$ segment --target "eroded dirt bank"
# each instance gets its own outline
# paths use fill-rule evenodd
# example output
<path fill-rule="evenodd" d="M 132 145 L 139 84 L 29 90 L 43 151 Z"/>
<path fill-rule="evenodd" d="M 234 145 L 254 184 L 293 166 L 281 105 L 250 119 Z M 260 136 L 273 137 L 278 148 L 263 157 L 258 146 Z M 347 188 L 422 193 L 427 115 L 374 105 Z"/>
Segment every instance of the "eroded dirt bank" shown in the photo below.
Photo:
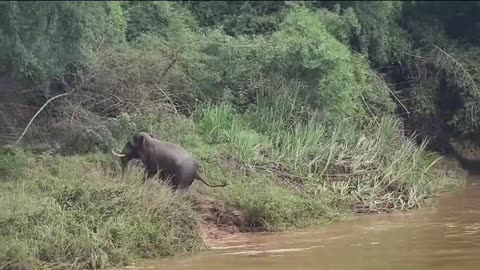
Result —
<path fill-rule="evenodd" d="M 238 207 L 233 206 L 218 198 L 215 198 L 209 195 L 201 195 L 197 193 L 194 200 L 195 210 L 200 216 L 200 231 L 205 244 L 210 248 L 216 246 L 220 243 L 239 237 L 239 234 L 253 232 L 268 232 L 268 225 L 264 222 L 256 220 L 252 220 L 246 212 Z M 353 217 L 359 217 L 367 215 L 389 214 L 393 214 L 399 211 L 394 208 L 394 205 L 390 204 L 367 205 L 357 202 L 353 206 Z M 443 159 L 443 165 L 446 171 L 461 166 L 460 162 L 453 157 L 446 155 Z M 476 152 L 476 151 L 461 149 L 461 154 L 470 159 L 477 158 L 471 154 Z M 435 208 L 438 201 L 434 198 L 429 208 Z M 301 189 L 301 184 L 296 181 L 296 187 Z M 418 209 L 414 209 L 407 212 L 413 212 L 418 211 Z M 447 194 L 440 194 L 441 197 Z"/>
<path fill-rule="evenodd" d="M 241 210 L 226 204 L 222 201 L 208 196 L 197 196 L 195 204 L 195 209 L 200 215 L 201 220 L 200 229 L 202 237 L 208 247 L 210 247 L 219 241 L 228 239 L 233 237 L 237 234 L 243 232 L 261 231 L 265 230 L 261 226 L 254 227 L 248 219 L 246 214 Z"/>

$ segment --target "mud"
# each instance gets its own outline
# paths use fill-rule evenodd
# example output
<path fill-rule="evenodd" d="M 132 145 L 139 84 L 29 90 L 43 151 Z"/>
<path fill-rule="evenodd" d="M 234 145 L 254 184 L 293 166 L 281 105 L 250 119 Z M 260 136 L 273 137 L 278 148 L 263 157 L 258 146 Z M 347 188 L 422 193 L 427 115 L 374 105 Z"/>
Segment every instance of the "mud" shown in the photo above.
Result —
<path fill-rule="evenodd" d="M 214 198 L 205 196 L 198 196 L 195 200 L 195 210 L 200 214 L 201 222 L 200 226 L 202 237 L 207 245 L 211 247 L 213 245 L 217 242 L 233 238 L 236 234 L 246 232 L 255 232 L 264 231 L 263 226 L 252 226 L 253 222 L 249 220 L 248 216 L 245 212 L 227 204 L 224 202 Z"/>

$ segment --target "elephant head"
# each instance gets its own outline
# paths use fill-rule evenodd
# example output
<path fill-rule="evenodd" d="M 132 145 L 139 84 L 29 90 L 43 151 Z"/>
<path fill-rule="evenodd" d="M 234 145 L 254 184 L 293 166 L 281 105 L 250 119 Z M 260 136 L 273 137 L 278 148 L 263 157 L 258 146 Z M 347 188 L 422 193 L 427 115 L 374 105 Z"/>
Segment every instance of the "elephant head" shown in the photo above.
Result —
<path fill-rule="evenodd" d="M 129 161 L 133 159 L 141 159 L 144 163 L 146 149 L 147 141 L 153 139 L 151 135 L 145 132 L 140 132 L 135 134 L 132 140 L 128 141 L 123 149 L 120 153 L 116 153 L 116 152 L 112 150 L 112 153 L 117 156 L 120 157 L 121 163 L 122 172 L 124 172 L 126 168 Z"/>

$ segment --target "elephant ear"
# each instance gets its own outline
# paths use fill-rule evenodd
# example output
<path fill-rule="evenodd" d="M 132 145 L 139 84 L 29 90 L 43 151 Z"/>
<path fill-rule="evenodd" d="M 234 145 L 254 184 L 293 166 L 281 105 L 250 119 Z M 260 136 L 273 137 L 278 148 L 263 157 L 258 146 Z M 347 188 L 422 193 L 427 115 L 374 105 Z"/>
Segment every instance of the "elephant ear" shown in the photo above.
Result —
<path fill-rule="evenodd" d="M 136 134 L 134 138 L 134 143 L 138 150 L 143 151 L 147 145 L 147 141 L 149 136 L 147 133 L 143 132 L 140 132 Z"/>

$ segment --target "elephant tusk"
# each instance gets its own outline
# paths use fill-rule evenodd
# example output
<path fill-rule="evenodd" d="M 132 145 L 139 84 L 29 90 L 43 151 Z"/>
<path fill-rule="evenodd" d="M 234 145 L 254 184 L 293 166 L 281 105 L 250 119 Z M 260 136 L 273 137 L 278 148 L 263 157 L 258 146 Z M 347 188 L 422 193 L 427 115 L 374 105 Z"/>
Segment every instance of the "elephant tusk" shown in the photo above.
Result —
<path fill-rule="evenodd" d="M 116 156 L 120 157 L 124 157 L 127 155 L 123 154 L 119 154 L 115 152 L 112 150 L 112 153 Z"/>

